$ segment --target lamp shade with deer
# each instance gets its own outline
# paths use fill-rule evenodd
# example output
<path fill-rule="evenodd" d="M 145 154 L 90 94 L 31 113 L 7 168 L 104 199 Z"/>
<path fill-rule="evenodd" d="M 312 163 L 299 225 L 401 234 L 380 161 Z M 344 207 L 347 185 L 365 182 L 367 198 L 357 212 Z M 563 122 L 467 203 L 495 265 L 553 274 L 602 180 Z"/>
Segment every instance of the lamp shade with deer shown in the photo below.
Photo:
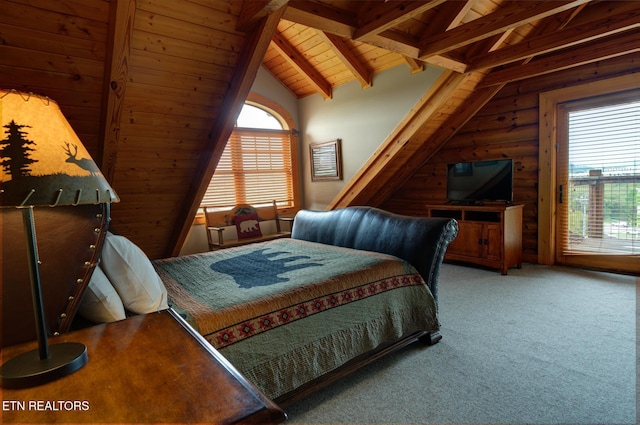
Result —
<path fill-rule="evenodd" d="M 0 184 L 2 188 L 0 196 L 0 207 L 30 205 L 38 206 L 73 205 L 117 202 L 119 199 L 98 168 L 63 115 L 55 101 L 45 97 L 13 91 L 0 90 L 0 122 L 3 132 L 0 138 Z"/>
<path fill-rule="evenodd" d="M 46 97 L 10 90 L 0 90 L 0 205 L 1 209 L 16 208 L 21 210 L 24 230 L 31 293 L 38 349 L 28 351 L 5 362 L 0 368 L 2 387 L 18 388 L 42 384 L 69 375 L 87 363 L 87 349 L 83 344 L 68 342 L 49 345 L 47 321 L 45 314 L 40 277 L 40 260 L 35 232 L 34 207 L 54 207 L 81 208 L 93 204 L 109 205 L 119 199 L 63 115 L 57 103 Z M 22 280 L 4 280 L 2 284 L 2 305 L 7 304 L 6 295 L 15 293 L 14 289 L 27 287 Z M 60 282 L 54 282 L 59 293 L 67 297 Z M 94 231 L 98 239 L 107 231 L 97 227 Z M 93 270 L 94 261 L 88 263 L 87 270 Z M 91 272 L 86 272 L 87 279 L 79 279 L 79 283 L 90 278 Z M 22 317 L 16 316 L 11 320 L 22 321 Z M 69 303 L 75 297 L 69 296 Z M 97 243 L 93 249 L 99 250 Z"/>

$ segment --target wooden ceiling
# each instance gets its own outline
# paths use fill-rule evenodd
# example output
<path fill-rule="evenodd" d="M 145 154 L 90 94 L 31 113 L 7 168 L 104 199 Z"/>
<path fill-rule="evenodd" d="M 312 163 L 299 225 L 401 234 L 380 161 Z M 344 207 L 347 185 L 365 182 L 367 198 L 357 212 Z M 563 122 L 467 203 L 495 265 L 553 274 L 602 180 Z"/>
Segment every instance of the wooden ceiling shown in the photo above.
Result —
<path fill-rule="evenodd" d="M 446 71 L 338 195 L 328 208 L 357 204 L 379 205 L 507 83 L 639 51 L 640 47 L 640 1 L 506 1 L 500 0 L 432 1 L 164 0 L 1 0 L 0 5 L 0 87 L 46 95 L 55 100 L 122 200 L 112 207 L 113 229 L 131 239 L 152 258 L 176 255 L 186 239 L 201 198 L 260 66 L 264 67 L 299 99 L 316 93 L 329 100 L 336 86 L 358 80 L 364 89 L 375 83 L 374 74 L 395 66 L 406 66 L 410 72 L 419 72 L 426 66 L 439 66 Z"/>
<path fill-rule="evenodd" d="M 316 94 L 330 99 L 335 87 L 355 79 L 365 88 L 371 87 L 374 74 L 399 65 L 407 66 L 413 72 L 420 72 L 426 66 L 433 65 L 460 73 L 474 72 L 495 69 L 494 75 L 484 84 L 498 84 L 554 71 L 561 68 L 626 53 L 638 47 L 614 41 L 620 33 L 625 33 L 629 39 L 637 38 L 639 21 L 638 6 L 635 2 L 591 2 L 587 0 L 563 1 L 514 1 L 492 0 L 447 1 L 439 0 L 417 1 L 304 1 L 293 0 L 264 2 L 263 13 L 284 3 L 286 7 L 264 58 L 263 66 L 298 98 Z M 589 48 L 598 40 L 603 46 L 596 51 L 578 53 L 582 49 Z M 535 62 L 524 69 L 520 65 L 530 61 Z M 250 2 L 248 6 L 257 7 L 259 2 Z"/>

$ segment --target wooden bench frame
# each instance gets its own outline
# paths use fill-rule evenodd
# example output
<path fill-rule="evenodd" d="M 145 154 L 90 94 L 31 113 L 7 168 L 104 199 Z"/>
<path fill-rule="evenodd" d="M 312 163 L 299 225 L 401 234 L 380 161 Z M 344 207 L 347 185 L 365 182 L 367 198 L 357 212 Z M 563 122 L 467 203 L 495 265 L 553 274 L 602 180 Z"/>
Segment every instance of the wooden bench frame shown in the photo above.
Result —
<path fill-rule="evenodd" d="M 240 204 L 228 209 L 217 206 L 203 206 L 206 228 L 208 242 L 210 250 L 221 249 L 253 243 L 265 241 L 286 237 L 290 237 L 291 231 L 282 230 L 281 222 L 288 222 L 290 230 L 293 225 L 293 217 L 280 217 L 276 202 L 274 200 L 272 205 L 256 207 L 246 204 Z M 224 229 L 235 225 L 235 215 L 257 213 L 259 222 L 271 221 L 275 222 L 276 229 L 275 233 L 264 233 L 260 236 L 256 237 L 239 239 L 224 239 Z M 214 238 L 215 233 L 218 239 Z"/>

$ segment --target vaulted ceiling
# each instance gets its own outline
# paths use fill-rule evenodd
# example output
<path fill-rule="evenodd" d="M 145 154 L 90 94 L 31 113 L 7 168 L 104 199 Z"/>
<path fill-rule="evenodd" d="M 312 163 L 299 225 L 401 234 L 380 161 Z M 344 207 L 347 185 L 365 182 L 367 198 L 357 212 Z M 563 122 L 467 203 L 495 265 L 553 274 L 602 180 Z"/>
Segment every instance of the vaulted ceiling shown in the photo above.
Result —
<path fill-rule="evenodd" d="M 365 89 L 372 85 L 375 74 L 395 66 L 408 67 L 409 72 L 421 72 L 425 66 L 437 66 L 446 70 L 439 79 L 329 206 L 333 208 L 354 204 L 380 204 L 507 83 L 639 51 L 640 47 L 640 1 L 506 1 L 502 0 L 352 1 L 330 0 L 59 0 L 3 0 L 0 4 L 0 87 L 41 93 L 55 99 L 122 200 L 112 208 L 114 229 L 135 241 L 152 258 L 176 255 L 186 238 L 202 196 L 260 66 L 265 68 L 298 98 L 317 94 L 329 100 L 336 86 L 355 80 Z"/>
<path fill-rule="evenodd" d="M 405 65 L 413 72 L 420 72 L 427 65 L 433 65 L 461 73 L 494 70 L 493 75 L 484 85 L 503 83 L 625 53 L 638 48 L 637 43 L 621 43 L 618 37 L 622 32 L 628 40 L 637 39 L 639 22 L 638 5 L 633 2 L 592 2 L 588 0 L 562 1 L 513 1 L 491 0 L 448 1 L 438 0 L 416 1 L 268 1 L 254 16 L 286 3 L 284 12 L 262 63 L 278 80 L 299 98 L 315 94 L 330 98 L 334 87 L 355 79 L 365 88 L 372 86 L 372 75 L 394 66 Z M 247 25 L 251 18 L 241 18 L 238 25 Z M 259 2 L 248 2 L 256 9 Z M 597 40 L 601 48 L 592 49 Z M 534 62 L 523 69 L 522 63 Z"/>

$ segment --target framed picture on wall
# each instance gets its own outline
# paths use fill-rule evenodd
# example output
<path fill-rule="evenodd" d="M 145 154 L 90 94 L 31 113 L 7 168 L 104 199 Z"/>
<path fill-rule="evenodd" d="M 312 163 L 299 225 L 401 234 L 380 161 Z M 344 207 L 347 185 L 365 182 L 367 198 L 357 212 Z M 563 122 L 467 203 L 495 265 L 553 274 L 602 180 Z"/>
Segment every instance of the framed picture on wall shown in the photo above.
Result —
<path fill-rule="evenodd" d="M 311 175 L 312 181 L 342 180 L 341 151 L 341 139 L 337 139 L 332 141 L 319 143 L 312 143 L 309 145 L 310 151 Z"/>

